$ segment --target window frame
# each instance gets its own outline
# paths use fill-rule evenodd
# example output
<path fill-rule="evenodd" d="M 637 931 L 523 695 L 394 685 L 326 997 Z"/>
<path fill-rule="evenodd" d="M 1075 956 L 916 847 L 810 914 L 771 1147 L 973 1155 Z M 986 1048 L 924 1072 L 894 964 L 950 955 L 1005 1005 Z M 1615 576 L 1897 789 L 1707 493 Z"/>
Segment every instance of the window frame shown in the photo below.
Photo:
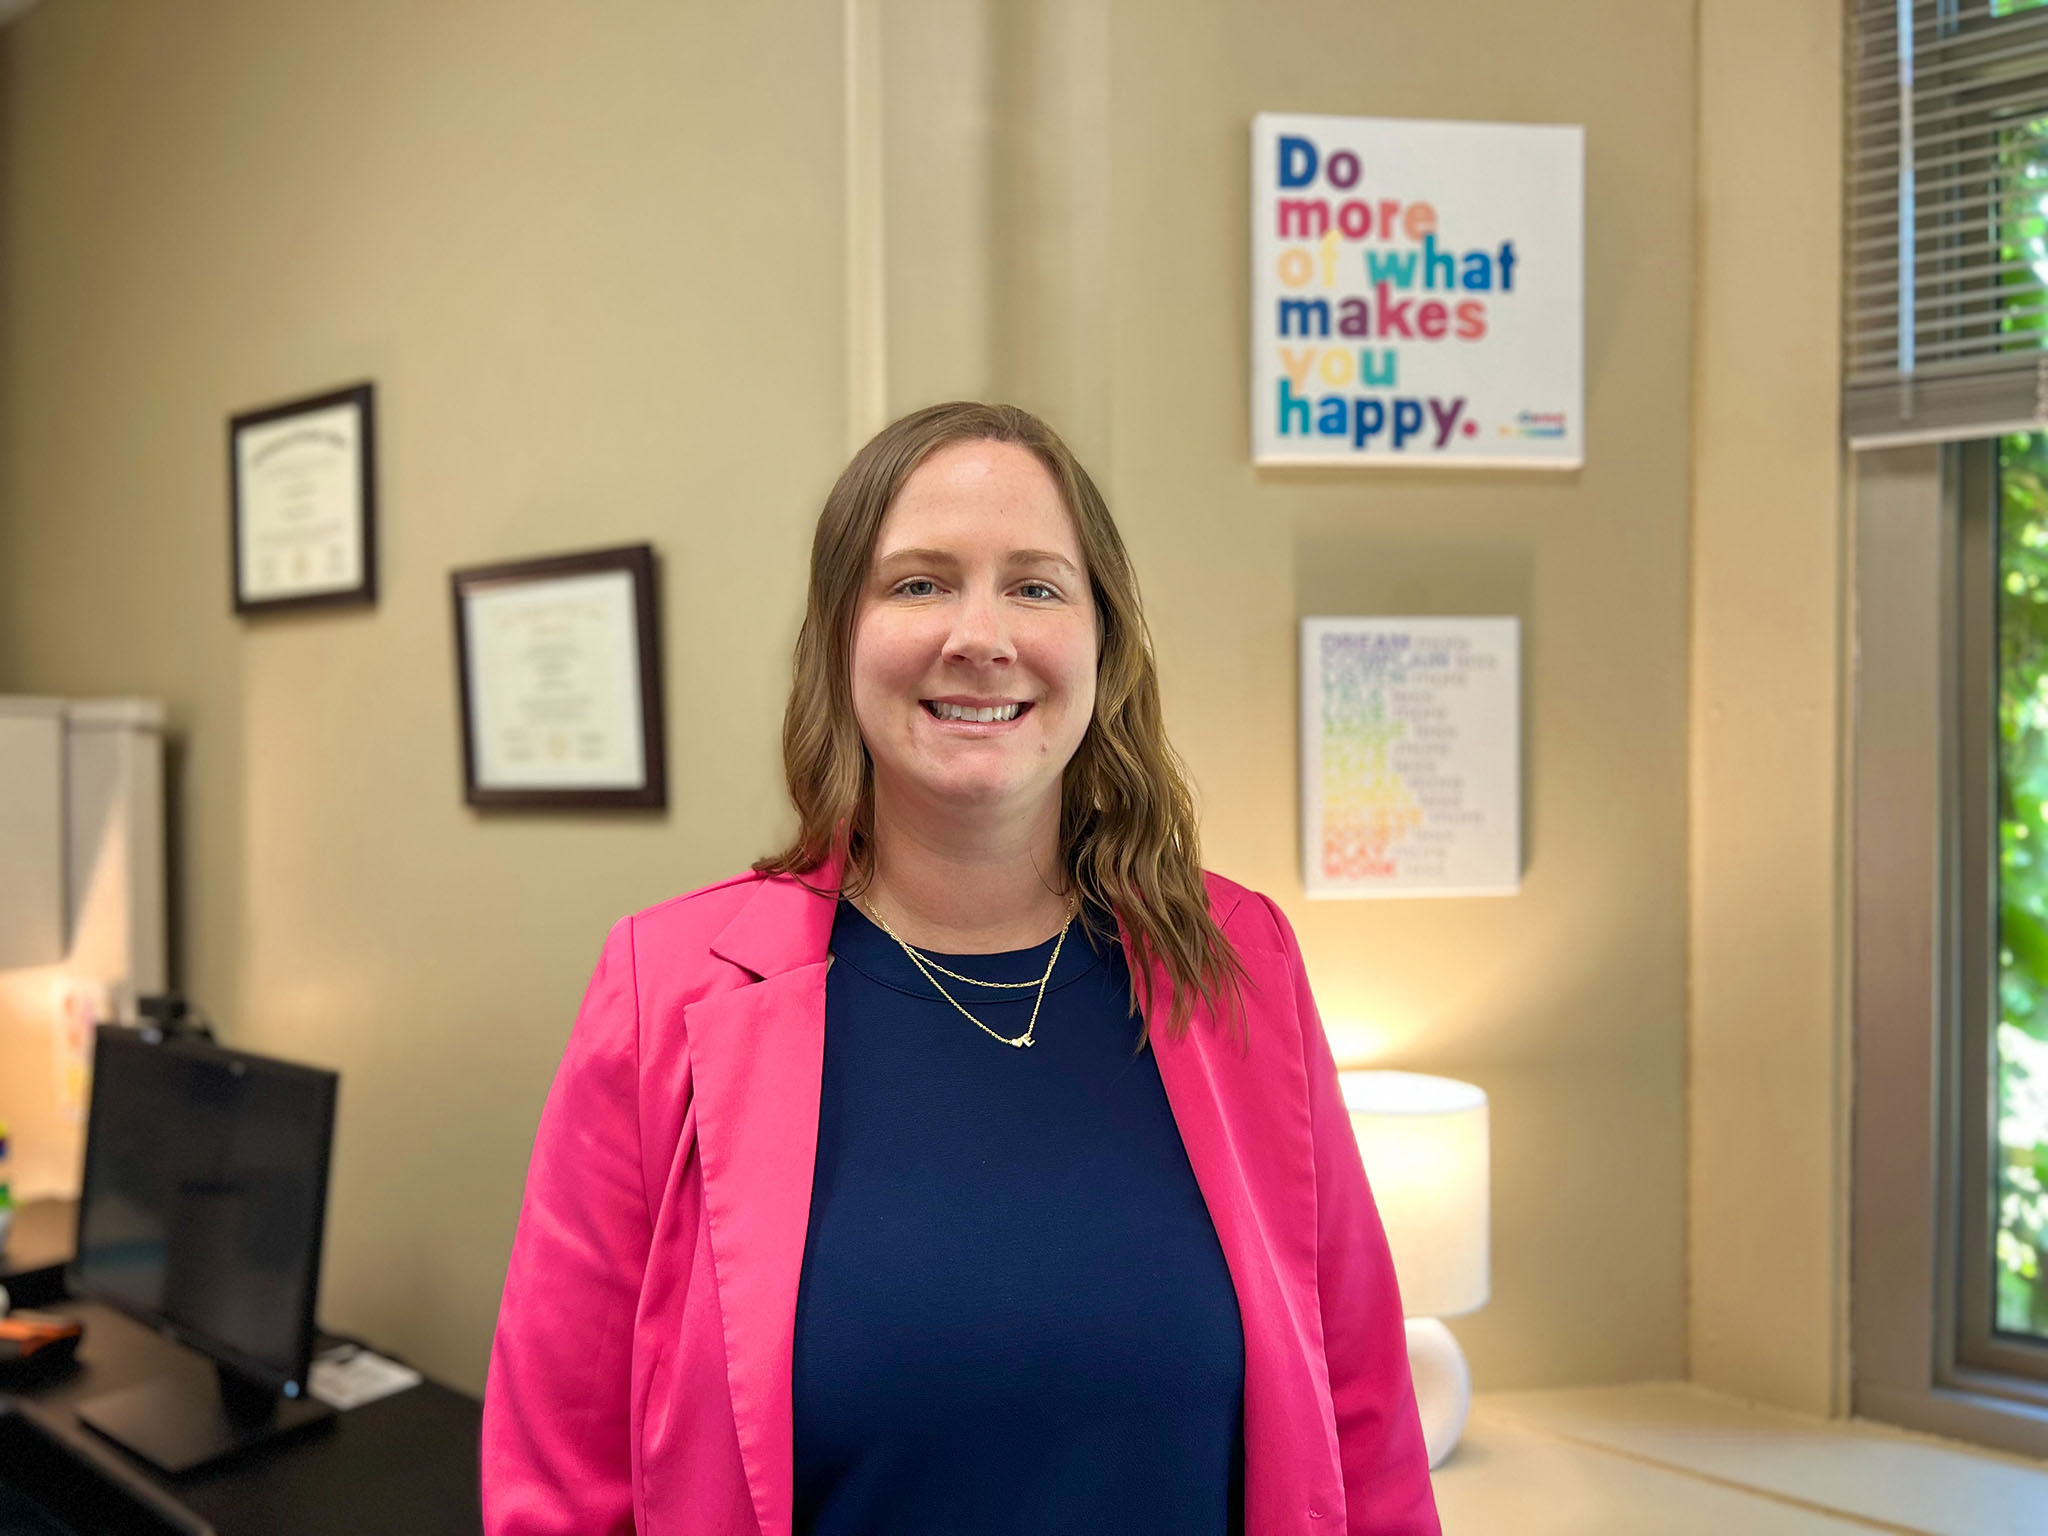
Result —
<path fill-rule="evenodd" d="M 1969 1009 L 1986 1007 L 1996 968 L 1995 774 L 1996 625 L 1996 441 L 1872 450 L 1853 456 L 1854 668 L 1852 888 L 1855 1093 L 1852 1117 L 1851 1400 L 1854 1413 L 2035 1457 L 2048 1456 L 2048 1382 L 2019 1372 L 2041 1368 L 2032 1349 L 1989 1334 L 1989 1098 L 1980 1092 L 1974 1117 L 1966 1111 L 1965 1084 L 1987 1082 L 1989 1040 L 1981 1030 L 1967 1052 Z M 1973 1273 L 1963 1259 L 1973 1234 L 1981 1251 Z M 1984 1198 L 1973 1207 L 1963 1199 L 1971 1178 Z M 1965 740 L 1984 744 L 1973 761 Z"/>

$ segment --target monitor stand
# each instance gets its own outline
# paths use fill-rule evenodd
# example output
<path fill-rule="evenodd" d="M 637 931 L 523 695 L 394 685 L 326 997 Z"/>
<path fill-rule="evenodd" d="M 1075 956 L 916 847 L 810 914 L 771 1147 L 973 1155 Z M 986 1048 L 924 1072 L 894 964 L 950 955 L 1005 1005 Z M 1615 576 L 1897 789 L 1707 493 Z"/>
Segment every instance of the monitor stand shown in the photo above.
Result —
<path fill-rule="evenodd" d="M 288 1398 L 218 1363 L 212 1376 L 181 1373 L 154 1378 L 134 1387 L 98 1396 L 77 1404 L 77 1416 L 89 1427 L 168 1474 L 187 1472 L 226 1455 L 288 1435 L 334 1416 L 334 1409 L 308 1397 Z"/>

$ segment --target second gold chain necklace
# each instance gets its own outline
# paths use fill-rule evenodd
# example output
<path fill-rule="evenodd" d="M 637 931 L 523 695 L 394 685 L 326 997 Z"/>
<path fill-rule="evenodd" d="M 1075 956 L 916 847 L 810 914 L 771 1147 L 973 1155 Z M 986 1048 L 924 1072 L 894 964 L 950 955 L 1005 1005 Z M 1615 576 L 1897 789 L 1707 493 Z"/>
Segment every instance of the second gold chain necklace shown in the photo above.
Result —
<path fill-rule="evenodd" d="M 1045 994 L 1074 915 L 1072 905 L 1057 937 L 1044 974 L 1034 982 L 988 982 L 961 975 L 929 961 L 894 932 L 871 902 L 864 902 L 867 911 L 882 930 L 902 948 L 913 964 L 952 1006 L 984 1032 L 1004 1044 L 1019 1048 L 1032 1046 L 1036 1021 L 1043 1003 Z M 977 1018 L 946 990 L 935 972 L 940 972 L 958 981 L 989 988 L 1022 989 L 1035 986 L 1039 991 L 1024 1034 L 1014 1038 L 1001 1035 Z"/>

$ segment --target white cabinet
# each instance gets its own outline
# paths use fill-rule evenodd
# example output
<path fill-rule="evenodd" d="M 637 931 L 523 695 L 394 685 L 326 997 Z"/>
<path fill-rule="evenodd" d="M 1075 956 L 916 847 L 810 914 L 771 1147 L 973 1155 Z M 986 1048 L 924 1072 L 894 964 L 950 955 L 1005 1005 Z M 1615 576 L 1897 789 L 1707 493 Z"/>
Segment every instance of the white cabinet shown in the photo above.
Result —
<path fill-rule="evenodd" d="M 132 997 L 163 992 L 167 986 L 164 791 L 162 767 L 163 706 L 150 700 L 70 700 L 66 706 L 66 888 L 68 963 L 79 972 L 126 988 L 121 1017 L 132 1017 Z"/>
<path fill-rule="evenodd" d="M 70 924 L 67 884 L 65 805 L 65 709 L 61 700 L 0 696 L 0 970 L 57 964 L 65 955 Z"/>
<path fill-rule="evenodd" d="M 123 983 L 133 992 L 161 991 L 166 981 L 162 705 L 146 700 L 66 700 L 0 695 L 0 971 L 66 964 L 80 973 Z"/>
<path fill-rule="evenodd" d="M 136 997 L 166 990 L 166 885 L 161 705 L 139 700 L 90 701 L 0 697 L 0 1116 L 13 1128 L 12 1168 L 17 1196 L 75 1196 L 81 1168 L 95 1022 L 136 1019 Z"/>

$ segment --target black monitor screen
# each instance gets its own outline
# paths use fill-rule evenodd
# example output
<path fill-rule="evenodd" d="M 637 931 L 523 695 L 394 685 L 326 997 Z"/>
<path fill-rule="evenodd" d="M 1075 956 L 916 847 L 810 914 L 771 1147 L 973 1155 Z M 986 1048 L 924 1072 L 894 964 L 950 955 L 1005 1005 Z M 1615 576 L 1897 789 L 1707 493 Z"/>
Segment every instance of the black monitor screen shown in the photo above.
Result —
<path fill-rule="evenodd" d="M 164 1327 L 174 1336 L 275 1387 L 303 1380 L 310 1354 L 337 1079 L 330 1073 L 188 1041 L 156 1043 L 134 1030 L 102 1025 L 98 1032 L 73 1287 Z"/>

